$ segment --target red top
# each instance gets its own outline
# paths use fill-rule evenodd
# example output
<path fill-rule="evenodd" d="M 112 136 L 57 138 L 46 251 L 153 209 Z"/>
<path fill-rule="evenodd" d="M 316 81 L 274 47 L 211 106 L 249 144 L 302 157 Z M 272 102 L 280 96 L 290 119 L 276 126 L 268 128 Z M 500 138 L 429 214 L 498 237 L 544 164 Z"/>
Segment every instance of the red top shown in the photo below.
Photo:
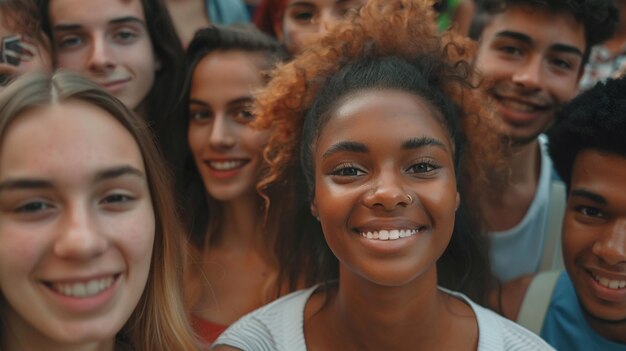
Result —
<path fill-rule="evenodd" d="M 218 338 L 220 334 L 228 328 L 228 326 L 226 326 L 214 323 L 201 318 L 193 314 L 191 316 L 191 321 L 192 327 L 197 334 L 201 339 L 203 341 L 211 344 Z"/>

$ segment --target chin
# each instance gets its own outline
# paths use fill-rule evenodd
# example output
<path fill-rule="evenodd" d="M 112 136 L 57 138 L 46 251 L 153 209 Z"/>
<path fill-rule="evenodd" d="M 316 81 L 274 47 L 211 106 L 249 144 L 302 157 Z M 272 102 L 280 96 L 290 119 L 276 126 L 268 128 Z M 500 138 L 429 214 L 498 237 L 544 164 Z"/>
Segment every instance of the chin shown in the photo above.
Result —
<path fill-rule="evenodd" d="M 626 324 L 626 308 L 624 307 L 620 308 L 615 306 L 607 305 L 594 306 L 584 302 L 582 302 L 581 306 L 587 317 L 598 322 L 606 324 Z"/>

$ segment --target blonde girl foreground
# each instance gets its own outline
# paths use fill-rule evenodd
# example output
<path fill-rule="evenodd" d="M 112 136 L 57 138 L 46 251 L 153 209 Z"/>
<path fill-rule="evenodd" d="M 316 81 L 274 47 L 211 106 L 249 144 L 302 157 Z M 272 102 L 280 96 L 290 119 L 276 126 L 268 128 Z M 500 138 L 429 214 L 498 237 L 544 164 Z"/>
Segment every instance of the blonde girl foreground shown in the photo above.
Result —
<path fill-rule="evenodd" d="M 143 121 L 94 83 L 71 73 L 58 72 L 53 75 L 27 75 L 14 82 L 0 97 L 0 314 L 0 348 L 4 351 L 31 350 L 196 350 L 196 344 L 187 322 L 181 296 L 183 257 L 181 246 L 182 233 L 176 216 L 165 166 Z"/>

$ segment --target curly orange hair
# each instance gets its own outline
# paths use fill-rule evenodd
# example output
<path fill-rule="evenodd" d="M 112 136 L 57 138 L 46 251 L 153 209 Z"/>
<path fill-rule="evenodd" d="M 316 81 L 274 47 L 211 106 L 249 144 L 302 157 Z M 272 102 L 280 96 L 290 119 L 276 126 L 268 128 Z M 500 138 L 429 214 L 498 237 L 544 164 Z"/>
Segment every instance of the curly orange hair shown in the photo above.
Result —
<path fill-rule="evenodd" d="M 453 101 L 461 113 L 460 125 L 467 140 L 466 151 L 463 157 L 463 181 L 467 186 L 470 196 L 475 200 L 481 199 L 483 191 L 492 179 L 503 178 L 490 176 L 505 171 L 504 157 L 506 149 L 497 132 L 498 121 L 492 112 L 482 91 L 476 86 L 480 78 L 470 65 L 476 49 L 476 43 L 454 32 L 438 32 L 435 22 L 435 14 L 432 0 L 370 0 L 357 14 L 335 28 L 317 44 L 308 48 L 291 62 L 280 66 L 272 72 L 272 80 L 257 96 L 256 127 L 272 129 L 272 133 L 263 154 L 270 167 L 265 177 L 258 183 L 258 189 L 265 189 L 284 180 L 288 172 L 298 161 L 303 118 L 327 78 L 337 73 L 345 63 L 355 61 L 367 56 L 395 56 L 410 60 L 418 56 L 431 56 L 441 59 L 453 72 L 441 72 L 446 75 L 458 77 L 444 82 L 443 90 Z"/>

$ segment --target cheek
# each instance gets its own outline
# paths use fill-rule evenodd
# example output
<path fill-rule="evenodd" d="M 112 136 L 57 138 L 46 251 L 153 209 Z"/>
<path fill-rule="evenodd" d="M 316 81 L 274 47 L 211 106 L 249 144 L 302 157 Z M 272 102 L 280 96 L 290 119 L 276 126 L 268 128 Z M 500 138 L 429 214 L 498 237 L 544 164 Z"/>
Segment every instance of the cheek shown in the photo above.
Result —
<path fill-rule="evenodd" d="M 115 220 L 116 235 L 119 243 L 123 251 L 127 261 L 135 263 L 143 267 L 149 266 L 155 237 L 156 222 L 152 206 L 148 200 L 127 218 L 123 221 L 119 220 Z"/>
<path fill-rule="evenodd" d="M 198 157 L 202 150 L 207 147 L 210 135 L 210 128 L 205 126 L 206 127 L 195 126 L 190 124 L 187 135 L 187 140 L 189 148 L 195 158 Z"/>
<path fill-rule="evenodd" d="M 283 41 L 287 47 L 290 52 L 296 53 L 302 50 L 306 44 L 306 43 L 312 41 L 311 37 L 316 35 L 315 33 L 300 26 L 294 23 L 286 21 L 284 27 L 283 26 L 284 34 Z"/>
<path fill-rule="evenodd" d="M 553 94 L 559 103 L 563 104 L 575 97 L 578 91 L 578 75 L 572 74 L 567 76 L 557 78 L 549 80 Z"/>
<path fill-rule="evenodd" d="M 432 183 L 418 190 L 417 194 L 420 198 L 420 200 L 429 212 L 434 216 L 450 218 L 454 218 L 456 209 L 458 205 L 458 193 L 456 189 L 456 183 L 451 180 L 450 181 L 435 183 L 437 184 Z"/>
<path fill-rule="evenodd" d="M 263 131 L 255 130 L 249 127 L 245 126 L 240 131 L 236 137 L 237 137 L 242 148 L 253 157 L 262 158 L 263 149 L 267 142 L 269 137 L 269 131 Z"/>
<path fill-rule="evenodd" d="M 562 239 L 563 253 L 566 266 L 572 265 L 576 259 L 580 259 L 580 256 L 586 254 L 590 254 L 594 243 L 594 237 L 597 237 L 598 233 L 594 228 L 584 225 L 576 221 L 573 214 L 567 213 L 564 219 L 562 234 L 563 233 Z"/>
<path fill-rule="evenodd" d="M 38 261 L 42 259 L 47 248 L 51 246 L 47 239 L 51 234 L 51 229 L 44 226 L 31 227 L 27 225 L 6 223 L 0 224 L 0 270 L 7 269 L 13 271 L 17 269 L 22 269 L 35 266 Z M 5 221 L 1 217 L 0 221 Z"/>
<path fill-rule="evenodd" d="M 88 59 L 85 50 L 77 50 L 70 53 L 64 52 L 66 53 L 57 53 L 57 63 L 59 67 L 79 71 L 86 67 L 86 62 Z"/>

